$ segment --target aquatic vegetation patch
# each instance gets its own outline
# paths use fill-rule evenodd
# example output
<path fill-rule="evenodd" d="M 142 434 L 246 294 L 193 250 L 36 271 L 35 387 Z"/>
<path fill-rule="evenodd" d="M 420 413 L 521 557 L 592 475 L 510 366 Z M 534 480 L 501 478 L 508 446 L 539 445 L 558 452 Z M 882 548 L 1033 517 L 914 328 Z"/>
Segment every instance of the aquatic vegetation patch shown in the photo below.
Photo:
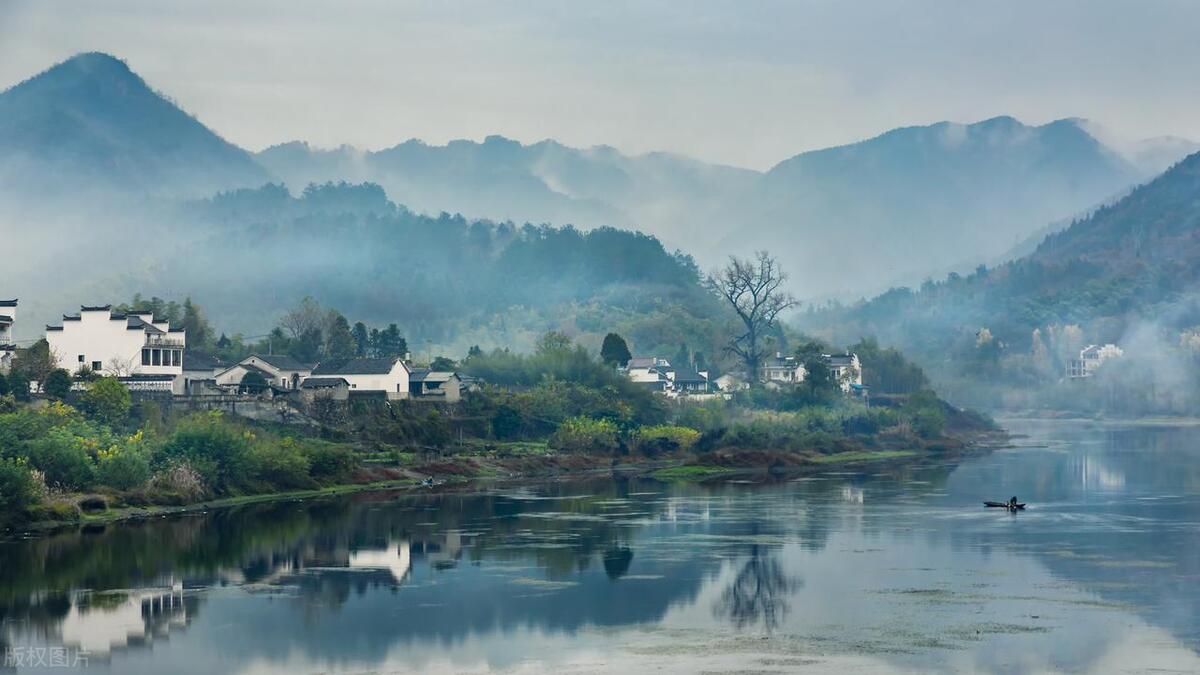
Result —
<path fill-rule="evenodd" d="M 685 465 L 660 469 L 651 474 L 653 478 L 666 481 L 687 480 L 700 480 L 720 475 L 734 472 L 735 470 L 724 467 L 695 465 Z"/>

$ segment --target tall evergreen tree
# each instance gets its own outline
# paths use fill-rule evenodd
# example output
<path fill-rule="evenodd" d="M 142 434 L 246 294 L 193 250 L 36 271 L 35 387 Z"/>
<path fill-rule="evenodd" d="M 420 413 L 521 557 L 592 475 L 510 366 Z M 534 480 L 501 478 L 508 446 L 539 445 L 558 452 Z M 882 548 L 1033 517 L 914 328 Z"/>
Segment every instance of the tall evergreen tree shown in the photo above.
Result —
<path fill-rule="evenodd" d="M 347 319 L 338 312 L 330 323 L 325 346 L 325 356 L 338 359 L 354 357 L 356 353 L 356 342 Z"/>
<path fill-rule="evenodd" d="M 601 349 L 601 359 L 604 363 L 614 367 L 624 367 L 632 357 L 626 341 L 617 333 L 609 333 L 604 338 Z"/>
<path fill-rule="evenodd" d="M 354 341 L 355 349 L 355 355 L 361 357 L 368 356 L 370 351 L 370 336 L 367 327 L 363 322 L 359 321 L 354 324 L 351 333 Z"/>

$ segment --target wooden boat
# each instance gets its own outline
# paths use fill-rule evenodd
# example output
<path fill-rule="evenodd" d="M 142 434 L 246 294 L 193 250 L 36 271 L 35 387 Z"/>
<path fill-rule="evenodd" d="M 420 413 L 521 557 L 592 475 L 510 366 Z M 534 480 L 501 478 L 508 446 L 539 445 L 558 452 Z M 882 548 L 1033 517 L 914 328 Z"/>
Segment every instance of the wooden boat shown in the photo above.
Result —
<path fill-rule="evenodd" d="M 985 507 L 994 508 L 1007 508 L 1013 510 L 1024 510 L 1027 505 L 1024 503 L 1019 503 L 1014 506 L 1009 504 L 1008 502 L 1003 502 L 985 501 L 984 503 Z"/>

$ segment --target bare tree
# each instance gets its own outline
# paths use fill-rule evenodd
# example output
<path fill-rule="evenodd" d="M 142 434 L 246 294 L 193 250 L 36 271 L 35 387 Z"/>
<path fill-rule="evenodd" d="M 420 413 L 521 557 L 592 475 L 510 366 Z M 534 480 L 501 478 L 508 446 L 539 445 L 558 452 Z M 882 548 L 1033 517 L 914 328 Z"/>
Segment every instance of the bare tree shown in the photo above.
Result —
<path fill-rule="evenodd" d="M 778 325 L 778 317 L 785 310 L 798 304 L 791 294 L 781 290 L 787 276 L 780 268 L 777 261 L 766 252 L 757 252 L 754 259 L 741 259 L 731 256 L 729 264 L 724 268 L 707 276 L 706 283 L 709 289 L 730 304 L 742 323 L 742 330 L 730 338 L 726 351 L 735 354 L 745 365 L 749 382 L 758 381 L 760 367 L 766 351 L 761 338 Z"/>
<path fill-rule="evenodd" d="M 106 369 L 115 377 L 126 377 L 133 374 L 134 366 L 134 358 L 122 358 L 114 356 L 110 359 L 106 365 Z"/>
<path fill-rule="evenodd" d="M 306 296 L 297 307 L 288 312 L 281 318 L 279 323 L 288 333 L 292 339 L 299 339 L 314 331 L 321 331 L 328 320 L 328 311 L 322 308 L 320 304 L 311 297 Z"/>

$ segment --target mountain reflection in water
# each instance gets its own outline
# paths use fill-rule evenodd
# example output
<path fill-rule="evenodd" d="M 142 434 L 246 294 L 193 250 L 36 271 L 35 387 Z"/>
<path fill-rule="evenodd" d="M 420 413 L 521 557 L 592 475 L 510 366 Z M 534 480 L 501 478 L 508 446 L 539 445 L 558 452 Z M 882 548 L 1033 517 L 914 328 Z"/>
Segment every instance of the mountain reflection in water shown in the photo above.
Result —
<path fill-rule="evenodd" d="M 609 479 L 440 495 L 380 493 L 254 505 L 0 542 L 0 647 L 66 646 L 88 650 L 90 671 L 143 672 L 520 669 L 543 670 L 562 663 L 598 670 L 656 666 L 688 672 L 702 663 L 853 666 L 884 671 L 933 667 L 1002 672 L 1105 669 L 1124 658 L 1138 667 L 1197 667 L 1200 557 L 1194 529 L 1200 510 L 1200 429 L 1159 429 L 1023 423 L 1038 443 L 950 464 L 898 469 L 872 467 L 813 476 L 699 486 Z M 1015 515 L 982 510 L 978 501 L 1011 494 L 1031 503 L 1031 510 Z M 749 652 L 740 636 L 758 636 Z"/>

